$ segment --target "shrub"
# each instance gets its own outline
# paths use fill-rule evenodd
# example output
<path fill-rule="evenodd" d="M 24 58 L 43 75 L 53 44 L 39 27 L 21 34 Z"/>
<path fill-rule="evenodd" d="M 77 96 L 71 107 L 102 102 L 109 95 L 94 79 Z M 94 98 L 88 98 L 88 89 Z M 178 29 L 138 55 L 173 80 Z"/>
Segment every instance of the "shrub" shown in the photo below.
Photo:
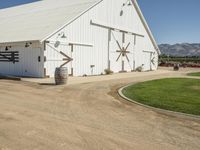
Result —
<path fill-rule="evenodd" d="M 106 75 L 113 74 L 113 71 L 109 69 L 106 69 L 104 70 Z"/>
<path fill-rule="evenodd" d="M 139 66 L 140 67 L 136 68 L 136 71 L 141 72 L 143 71 L 143 67 L 145 65 L 141 65 L 143 66 Z"/>

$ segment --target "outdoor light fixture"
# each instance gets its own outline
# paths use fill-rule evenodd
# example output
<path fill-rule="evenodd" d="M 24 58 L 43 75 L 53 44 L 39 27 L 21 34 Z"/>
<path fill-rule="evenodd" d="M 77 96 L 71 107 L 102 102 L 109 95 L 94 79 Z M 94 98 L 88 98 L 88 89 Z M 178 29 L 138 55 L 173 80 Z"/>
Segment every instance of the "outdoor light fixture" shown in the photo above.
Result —
<path fill-rule="evenodd" d="M 5 49 L 5 51 L 7 51 L 12 47 L 10 46 L 6 46 Z"/>
<path fill-rule="evenodd" d="M 63 35 L 62 34 L 61 38 L 67 38 L 64 32 Z"/>
<path fill-rule="evenodd" d="M 26 48 L 31 46 L 29 45 L 32 45 L 32 42 L 28 43 L 26 43 L 25 46 Z"/>
<path fill-rule="evenodd" d="M 26 48 L 30 46 L 29 45 L 27 42 L 25 45 Z"/>
<path fill-rule="evenodd" d="M 68 38 L 67 37 L 64 32 L 60 32 L 62 33 L 57 34 L 56 41 L 54 44 L 55 49 L 56 48 L 60 46 L 61 42 L 60 43 L 59 38 L 66 39 L 64 38 Z"/>
<path fill-rule="evenodd" d="M 120 12 L 120 16 L 123 16 L 124 13 L 123 8 L 126 6 L 131 6 L 132 5 L 131 0 L 127 0 L 126 2 L 122 4 L 121 11 Z"/>
<path fill-rule="evenodd" d="M 54 45 L 54 47 L 57 47 L 55 48 L 59 47 L 60 43 L 60 41 L 56 41 Z"/>
<path fill-rule="evenodd" d="M 131 6 L 132 5 L 131 0 L 127 0 L 125 3 L 124 2 L 122 6 L 124 7 L 127 6 Z"/>
<path fill-rule="evenodd" d="M 130 0 L 128 3 L 128 6 L 131 6 L 132 4 Z"/>
<path fill-rule="evenodd" d="M 64 32 L 63 32 L 59 34 L 58 33 L 58 37 L 63 38 L 67 38 Z"/>

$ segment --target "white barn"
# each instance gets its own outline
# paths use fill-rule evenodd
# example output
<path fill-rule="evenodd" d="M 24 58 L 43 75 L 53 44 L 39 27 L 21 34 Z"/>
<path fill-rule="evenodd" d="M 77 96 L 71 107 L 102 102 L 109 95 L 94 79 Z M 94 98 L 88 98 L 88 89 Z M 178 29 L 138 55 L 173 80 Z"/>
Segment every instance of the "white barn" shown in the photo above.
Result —
<path fill-rule="evenodd" d="M 158 47 L 138 5 L 136 0 L 50 0 L 43 0 L 37 2 L 0 10 L 0 74 L 4 74 L 17 76 L 36 77 L 54 77 L 55 68 L 61 66 L 68 67 L 69 74 L 76 76 L 104 74 L 104 69 L 109 69 L 115 72 L 134 71 L 138 66 L 143 66 L 144 71 L 156 70 L 158 65 L 158 56 L 160 52 Z"/>

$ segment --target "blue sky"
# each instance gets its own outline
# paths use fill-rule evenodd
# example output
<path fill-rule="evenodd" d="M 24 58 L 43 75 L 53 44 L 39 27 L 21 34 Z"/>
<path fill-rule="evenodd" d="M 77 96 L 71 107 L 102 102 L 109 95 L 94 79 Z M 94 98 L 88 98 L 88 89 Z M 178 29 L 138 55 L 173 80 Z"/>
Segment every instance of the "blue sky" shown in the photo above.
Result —
<path fill-rule="evenodd" d="M 200 43 L 200 0 L 138 0 L 138 2 L 149 25 L 154 35 L 156 40 L 159 44 L 162 43 L 170 43 L 170 44 L 187 42 L 188 43 Z"/>
<path fill-rule="evenodd" d="M 176 43 L 185 43 L 183 42 L 192 43 L 200 43 L 200 0 L 138 0 L 138 2 L 149 25 L 151 29 L 158 44 L 165 43 L 173 44 Z M 0 9 L 30 2 L 37 1 L 35 0 L 0 0 Z"/>
<path fill-rule="evenodd" d="M 0 0 L 0 9 L 9 7 L 17 5 L 24 4 L 36 1 L 38 0 Z"/>

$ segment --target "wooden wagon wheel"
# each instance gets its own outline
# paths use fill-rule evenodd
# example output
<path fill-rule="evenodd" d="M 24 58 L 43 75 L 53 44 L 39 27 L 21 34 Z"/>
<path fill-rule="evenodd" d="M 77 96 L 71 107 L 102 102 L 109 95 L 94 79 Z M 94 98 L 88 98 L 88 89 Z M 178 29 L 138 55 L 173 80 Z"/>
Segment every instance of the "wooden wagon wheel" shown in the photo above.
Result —
<path fill-rule="evenodd" d="M 121 56 L 126 57 L 127 61 L 130 62 L 130 61 L 127 54 L 131 52 L 127 50 L 130 45 L 130 41 L 126 47 L 121 47 L 118 41 L 116 41 L 118 45 L 119 49 L 119 50 L 115 51 L 120 53 L 116 61 L 118 61 Z"/>
<path fill-rule="evenodd" d="M 121 56 L 123 57 L 127 57 L 126 58 L 129 63 L 130 61 L 127 54 L 131 52 L 129 51 L 128 50 L 128 49 L 131 43 L 129 42 L 126 47 L 120 45 L 119 41 L 115 38 L 114 34 L 112 32 L 112 35 L 118 46 L 119 50 L 115 51 L 120 53 L 117 59 L 115 60 L 118 61 Z"/>

